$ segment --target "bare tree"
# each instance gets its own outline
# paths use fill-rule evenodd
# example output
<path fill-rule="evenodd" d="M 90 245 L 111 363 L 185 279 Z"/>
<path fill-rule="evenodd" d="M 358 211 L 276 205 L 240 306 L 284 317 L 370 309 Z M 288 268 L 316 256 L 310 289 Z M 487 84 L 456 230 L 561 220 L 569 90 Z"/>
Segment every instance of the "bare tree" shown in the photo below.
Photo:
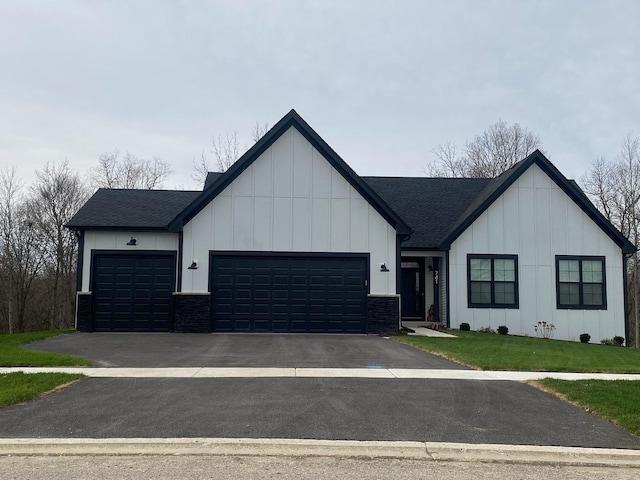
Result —
<path fill-rule="evenodd" d="M 63 227 L 84 203 L 88 196 L 88 190 L 81 180 L 78 174 L 70 172 L 68 161 L 65 160 L 61 165 L 47 164 L 44 169 L 36 172 L 37 182 L 31 189 L 32 199 L 38 208 L 33 211 L 34 220 L 43 240 L 51 279 L 49 328 L 61 328 L 70 326 L 73 316 L 74 299 L 75 261 L 77 250 L 77 238 L 75 233 Z"/>
<path fill-rule="evenodd" d="M 433 150 L 434 157 L 425 170 L 429 175 L 439 177 L 454 177 L 493 178 L 507 170 L 541 146 L 541 140 L 537 135 L 522 127 L 517 123 L 510 125 L 501 120 L 499 120 L 469 142 L 466 142 L 463 150 L 459 151 L 454 141 L 439 145 Z"/>
<path fill-rule="evenodd" d="M 252 131 L 252 139 L 254 144 L 258 142 L 267 132 L 269 129 L 269 124 L 265 121 L 262 125 L 258 122 L 256 122 Z"/>
<path fill-rule="evenodd" d="M 609 221 L 637 245 L 640 238 L 640 138 L 629 133 L 624 139 L 619 154 L 611 161 L 601 158 L 595 161 L 590 170 L 581 180 L 584 190 Z M 633 312 L 632 325 L 633 342 L 636 347 L 640 347 L 640 266 L 638 253 L 634 253 L 630 258 L 628 269 L 629 274 L 628 278 Z"/>
<path fill-rule="evenodd" d="M 210 145 L 210 151 L 213 156 L 214 167 L 217 172 L 224 172 L 230 168 L 250 146 L 245 144 L 244 148 L 241 148 L 236 129 L 233 132 L 218 136 L 212 135 Z M 206 180 L 207 174 L 212 170 L 212 166 L 205 154 L 203 149 L 200 158 L 192 162 L 193 172 L 191 176 L 193 180 L 203 184 Z M 251 133 L 251 138 L 254 144 L 258 142 L 270 128 L 267 122 L 262 123 L 256 122 Z"/>
<path fill-rule="evenodd" d="M 2 298 L 2 314 L 4 318 L 1 327 L 10 333 L 25 331 L 29 326 L 29 321 L 34 321 L 27 315 L 34 283 L 44 267 L 46 259 L 42 242 L 42 237 L 36 226 L 35 211 L 40 207 L 36 202 L 26 199 L 22 194 L 22 186 L 16 176 L 15 169 L 3 168 L 0 172 L 0 236 L 2 242 L 0 252 L 0 265 L 3 273 L 2 278 L 5 283 Z"/>
<path fill-rule="evenodd" d="M 98 166 L 91 170 L 90 175 L 94 187 L 102 188 L 149 189 L 161 188 L 162 184 L 171 172 L 170 164 L 156 157 L 149 159 L 140 158 L 128 153 L 121 155 L 117 149 L 112 152 L 105 152 L 98 157 Z"/>

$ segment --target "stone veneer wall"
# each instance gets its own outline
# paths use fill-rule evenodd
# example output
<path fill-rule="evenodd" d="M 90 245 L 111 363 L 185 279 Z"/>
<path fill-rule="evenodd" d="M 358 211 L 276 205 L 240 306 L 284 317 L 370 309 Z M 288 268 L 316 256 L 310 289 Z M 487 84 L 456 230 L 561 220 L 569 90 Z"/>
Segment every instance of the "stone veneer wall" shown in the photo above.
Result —
<path fill-rule="evenodd" d="M 76 318 L 76 329 L 83 332 L 91 332 L 92 303 L 92 294 L 89 292 L 78 292 L 77 295 Z"/>
<path fill-rule="evenodd" d="M 211 322 L 210 307 L 211 299 L 209 293 L 195 294 L 174 293 L 173 298 L 173 312 L 174 318 L 173 331 L 180 333 L 209 333 L 211 330 Z"/>
<path fill-rule="evenodd" d="M 397 332 L 399 330 L 400 310 L 400 295 L 395 296 L 367 296 L 367 333 L 373 334 Z"/>

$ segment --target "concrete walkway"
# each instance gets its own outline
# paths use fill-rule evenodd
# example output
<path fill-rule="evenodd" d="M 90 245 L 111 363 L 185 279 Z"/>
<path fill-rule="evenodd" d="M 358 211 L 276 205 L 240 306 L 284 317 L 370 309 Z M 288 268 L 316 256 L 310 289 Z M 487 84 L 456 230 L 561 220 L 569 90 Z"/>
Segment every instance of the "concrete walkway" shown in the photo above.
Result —
<path fill-rule="evenodd" d="M 531 372 L 429 369 L 363 368 L 259 368 L 237 367 L 218 368 L 214 367 L 147 368 L 97 368 L 75 367 L 1 367 L 0 374 L 17 372 L 30 373 L 52 373 L 56 372 L 81 374 L 93 378 L 284 378 L 288 377 L 315 378 L 358 378 L 381 379 L 436 379 L 469 380 L 525 381 L 553 378 L 564 380 L 583 380 L 587 379 L 608 380 L 640 380 L 640 374 L 579 373 L 561 372 Z"/>

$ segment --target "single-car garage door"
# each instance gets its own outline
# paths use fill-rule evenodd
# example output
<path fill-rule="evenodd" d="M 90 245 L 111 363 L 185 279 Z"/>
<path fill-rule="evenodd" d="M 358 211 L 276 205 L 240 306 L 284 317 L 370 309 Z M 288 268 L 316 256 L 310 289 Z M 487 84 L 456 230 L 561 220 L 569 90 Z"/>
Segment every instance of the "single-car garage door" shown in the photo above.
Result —
<path fill-rule="evenodd" d="M 93 331 L 169 331 L 171 326 L 171 302 L 175 284 L 175 253 L 171 252 L 163 254 L 154 252 L 136 254 L 118 253 L 96 253 L 94 257 L 92 283 L 94 320 Z"/>
<path fill-rule="evenodd" d="M 297 332 L 362 333 L 366 332 L 366 306 L 368 274 L 368 255 L 254 254 L 227 254 L 213 253 L 211 257 L 212 331 Z"/>

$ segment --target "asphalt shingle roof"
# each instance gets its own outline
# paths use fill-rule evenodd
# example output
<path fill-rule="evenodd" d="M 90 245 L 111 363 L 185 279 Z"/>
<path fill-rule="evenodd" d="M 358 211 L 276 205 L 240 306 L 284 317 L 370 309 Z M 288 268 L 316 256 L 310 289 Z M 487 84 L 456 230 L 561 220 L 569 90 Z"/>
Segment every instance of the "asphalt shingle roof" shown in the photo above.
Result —
<path fill-rule="evenodd" d="M 99 189 L 86 203 L 66 225 L 70 228 L 77 229 L 94 227 L 103 228 L 166 228 L 171 220 L 192 202 L 202 192 L 196 191 L 152 190 Z"/>
<path fill-rule="evenodd" d="M 414 230 L 410 239 L 402 243 L 403 248 L 413 248 L 436 249 L 456 224 L 461 216 L 480 195 L 491 182 L 491 179 L 457 178 L 396 177 L 362 177 L 387 204 Z"/>

